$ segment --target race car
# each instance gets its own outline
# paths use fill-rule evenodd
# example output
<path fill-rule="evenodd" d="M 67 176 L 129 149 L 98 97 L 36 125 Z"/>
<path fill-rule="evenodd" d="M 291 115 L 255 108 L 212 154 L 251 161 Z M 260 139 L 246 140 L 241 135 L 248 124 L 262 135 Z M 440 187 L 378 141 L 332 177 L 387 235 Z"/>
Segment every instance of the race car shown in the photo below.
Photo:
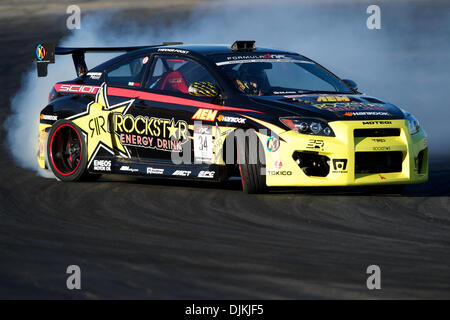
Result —
<path fill-rule="evenodd" d="M 98 178 L 102 174 L 118 174 L 221 182 L 240 178 L 245 193 L 262 193 L 273 187 L 379 185 L 402 185 L 425 182 L 428 178 L 428 159 L 427 136 L 413 115 L 385 101 L 359 92 L 355 81 L 341 79 L 311 59 L 294 52 L 257 47 L 254 41 L 237 41 L 230 45 L 186 45 L 175 43 L 138 47 L 100 48 L 62 48 L 45 42 L 36 47 L 38 76 L 47 76 L 47 65 L 53 63 L 57 54 L 72 55 L 77 75 L 76 79 L 56 83 L 50 91 L 48 104 L 41 110 L 37 159 L 40 167 L 52 171 L 60 181 L 73 181 Z M 125 52 L 91 69 L 86 68 L 85 57 L 86 52 Z"/>

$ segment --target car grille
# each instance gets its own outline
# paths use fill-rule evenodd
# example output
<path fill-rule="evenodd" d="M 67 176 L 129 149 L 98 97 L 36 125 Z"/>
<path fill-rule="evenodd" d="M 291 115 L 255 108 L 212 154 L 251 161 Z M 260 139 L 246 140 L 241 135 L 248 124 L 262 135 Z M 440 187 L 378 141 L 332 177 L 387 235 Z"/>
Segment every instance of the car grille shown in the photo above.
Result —
<path fill-rule="evenodd" d="M 400 136 L 400 129 L 398 128 L 387 128 L 383 129 L 379 128 L 375 128 L 373 129 L 354 129 L 354 137 L 381 137 L 396 136 Z"/>
<path fill-rule="evenodd" d="M 380 173 L 401 172 L 402 170 L 403 153 L 400 151 L 392 151 L 388 152 L 355 152 L 355 174 L 372 173 Z"/>

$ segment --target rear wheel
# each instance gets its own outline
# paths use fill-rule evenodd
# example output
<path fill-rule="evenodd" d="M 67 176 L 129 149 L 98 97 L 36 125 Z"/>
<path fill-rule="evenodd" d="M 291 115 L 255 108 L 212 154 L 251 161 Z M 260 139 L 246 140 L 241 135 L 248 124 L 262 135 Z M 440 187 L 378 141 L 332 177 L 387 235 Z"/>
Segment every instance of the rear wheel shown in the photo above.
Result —
<path fill-rule="evenodd" d="M 85 141 L 79 128 L 71 122 L 66 120 L 62 120 L 55 123 L 49 133 L 49 140 L 47 144 L 47 157 L 49 165 L 51 169 L 57 178 L 63 181 L 77 181 L 83 179 L 88 179 L 92 177 L 86 171 L 87 163 L 87 150 Z"/>
<path fill-rule="evenodd" d="M 263 154 L 264 150 L 255 132 L 253 130 L 250 134 L 245 136 L 245 139 L 237 139 L 236 145 L 237 149 L 238 164 L 243 188 L 243 191 L 250 194 L 263 193 L 267 191 L 265 171 L 265 160 Z"/>

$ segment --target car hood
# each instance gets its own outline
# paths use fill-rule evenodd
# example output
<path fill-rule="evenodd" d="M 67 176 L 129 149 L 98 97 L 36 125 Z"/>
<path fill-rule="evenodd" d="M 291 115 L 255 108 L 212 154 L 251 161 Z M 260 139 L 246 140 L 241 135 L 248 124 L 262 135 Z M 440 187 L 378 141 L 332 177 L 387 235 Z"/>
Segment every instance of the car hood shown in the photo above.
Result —
<path fill-rule="evenodd" d="M 301 94 L 299 95 L 269 96 L 251 97 L 253 101 L 264 106 L 263 108 L 275 109 L 278 114 L 283 115 L 282 113 L 286 111 L 286 116 L 293 115 L 322 118 L 328 121 L 345 120 L 387 119 L 403 119 L 404 115 L 401 109 L 389 103 L 370 96 L 362 95 L 342 95 L 320 94 Z"/>

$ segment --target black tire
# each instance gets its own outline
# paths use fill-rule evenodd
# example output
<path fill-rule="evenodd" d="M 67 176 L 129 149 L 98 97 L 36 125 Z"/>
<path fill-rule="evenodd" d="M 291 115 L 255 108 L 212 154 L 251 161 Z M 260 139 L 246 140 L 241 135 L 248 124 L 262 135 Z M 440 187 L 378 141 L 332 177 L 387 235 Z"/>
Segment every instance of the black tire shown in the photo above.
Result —
<path fill-rule="evenodd" d="M 85 140 L 80 129 L 74 124 L 67 120 L 58 120 L 52 127 L 49 133 L 47 147 L 47 157 L 49 166 L 56 177 L 62 181 L 73 181 L 86 180 L 92 177 L 87 172 L 87 150 Z"/>
<path fill-rule="evenodd" d="M 265 169 L 265 159 L 261 159 L 259 153 L 263 154 L 264 151 L 259 139 L 253 130 L 250 134 L 245 136 L 245 139 L 237 139 L 236 144 L 238 160 L 238 164 L 240 172 L 243 189 L 243 191 L 249 194 L 263 193 L 267 192 Z M 257 141 L 257 149 L 252 144 L 250 141 Z M 255 149 L 257 150 L 249 150 L 251 149 Z"/>

